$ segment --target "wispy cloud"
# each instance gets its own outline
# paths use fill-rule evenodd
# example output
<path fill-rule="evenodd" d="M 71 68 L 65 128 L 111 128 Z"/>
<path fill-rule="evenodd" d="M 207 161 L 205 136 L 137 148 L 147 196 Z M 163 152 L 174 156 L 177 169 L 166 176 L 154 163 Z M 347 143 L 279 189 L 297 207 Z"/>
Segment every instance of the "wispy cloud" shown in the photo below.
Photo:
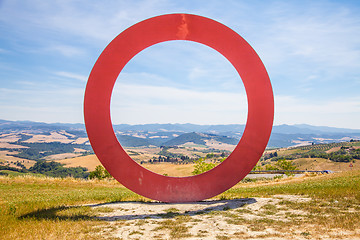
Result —
<path fill-rule="evenodd" d="M 264 59 L 269 63 L 271 67 L 276 66 L 278 72 L 284 64 L 291 62 L 298 64 L 291 69 L 296 74 L 300 71 L 309 71 L 320 68 L 322 71 L 343 72 L 360 67 L 360 54 L 358 46 L 360 45 L 360 16 L 350 9 L 345 7 L 340 3 L 330 3 L 320 4 L 317 2 L 305 3 L 305 7 L 301 8 L 297 5 L 286 2 L 278 2 L 277 7 L 267 9 L 267 15 L 270 20 L 265 26 L 263 34 L 269 40 L 263 41 L 259 38 L 259 42 L 260 51 L 264 51 Z M 336 67 L 336 71 L 331 71 Z M 283 73 L 287 71 L 282 69 Z"/>
<path fill-rule="evenodd" d="M 60 54 L 66 57 L 72 57 L 82 55 L 86 54 L 85 53 L 83 49 L 77 47 L 66 45 L 51 45 L 40 50 L 41 52 L 41 50 L 45 52 L 52 52 L 56 54 Z M 39 51 L 39 49 L 37 50 L 38 51 Z"/>
<path fill-rule="evenodd" d="M 186 12 L 210 17 L 227 25 L 244 37 L 253 47 L 263 61 L 269 73 L 276 97 L 276 123 L 304 123 L 359 128 L 360 116 L 358 92 L 360 71 L 360 4 L 355 1 L 242 1 L 203 1 L 181 2 L 162 0 L 93 2 L 55 0 L 50 2 L 38 0 L 30 1 L 11 0 L 2 2 L 0 9 L 0 69 L 0 80 L 3 88 L 16 89 L 16 82 L 35 82 L 34 87 L 28 84 L 11 93 L 1 89 L 1 106 L 27 106 L 33 108 L 34 113 L 19 110 L 16 116 L 39 116 L 42 108 L 54 109 L 58 107 L 62 112 L 52 116 L 60 118 L 66 115 L 70 120 L 75 111 L 71 104 L 76 105 L 80 115 L 84 88 L 87 77 L 83 74 L 90 72 L 95 60 L 110 41 L 128 27 L 144 19 L 165 13 Z M 113 104 L 113 115 L 116 121 L 131 123 L 143 121 L 158 122 L 210 122 L 237 123 L 246 121 L 246 97 L 240 78 L 230 63 L 220 54 L 200 44 L 183 41 L 172 41 L 153 46 L 140 53 L 129 62 L 119 76 L 114 93 Z M 62 89 L 68 100 L 61 100 L 59 96 L 51 98 L 47 91 L 54 95 Z M 12 110 L 3 108 L 0 112 L 4 119 Z M 117 114 L 118 109 L 129 114 Z"/>
<path fill-rule="evenodd" d="M 72 79 L 79 80 L 85 82 L 86 82 L 88 78 L 89 77 L 85 76 L 79 74 L 67 72 L 55 72 L 54 74 L 58 76 L 59 76 Z"/>
<path fill-rule="evenodd" d="M 212 90 L 223 91 L 228 91 L 235 92 L 241 90 L 242 86 L 241 80 L 235 69 L 228 60 L 224 58 L 221 54 L 210 48 L 200 44 L 187 41 L 171 41 L 153 46 L 143 51 L 136 56 L 129 62 L 120 75 L 119 80 L 130 83 L 135 81 L 138 84 L 149 84 L 149 80 L 153 85 L 164 85 L 188 88 L 202 89 L 206 91 Z M 149 75 L 150 79 L 146 79 Z"/>
<path fill-rule="evenodd" d="M 247 100 L 245 95 L 240 93 L 206 92 L 168 87 L 163 87 L 147 85 L 141 85 L 119 84 L 115 89 L 112 98 L 112 111 L 113 121 L 120 123 L 126 122 L 130 119 L 138 123 L 153 122 L 165 122 L 177 122 L 184 123 L 188 122 L 197 123 L 245 123 L 247 115 Z"/>
<path fill-rule="evenodd" d="M 115 37 L 118 33 L 134 23 L 167 10 L 171 3 L 168 1 L 156 0 L 134 1 L 114 1 L 105 3 L 97 2 L 66 1 L 56 0 L 49 2 L 37 0 L 33 1 L 23 1 L 16 0 L 12 1 L 4 1 L 1 10 L 0 21 L 5 22 L 24 32 L 29 31 L 26 29 L 42 29 L 49 33 L 53 33 L 59 36 L 63 33 L 67 35 L 77 36 L 84 39 L 88 38 L 107 42 L 111 39 Z"/>
<path fill-rule="evenodd" d="M 360 97 L 346 97 L 327 100 L 317 101 L 310 99 L 305 99 L 289 96 L 277 95 L 279 96 L 275 96 L 275 124 L 298 123 L 307 123 L 317 125 L 323 125 L 359 129 L 358 119 L 360 118 Z"/>
<path fill-rule="evenodd" d="M 0 88 L 0 119 L 19 120 L 29 120 L 47 122 L 83 122 L 83 94 L 84 90 L 80 88 L 60 88 L 56 87 L 50 88 L 45 88 L 30 86 L 28 89 Z"/>

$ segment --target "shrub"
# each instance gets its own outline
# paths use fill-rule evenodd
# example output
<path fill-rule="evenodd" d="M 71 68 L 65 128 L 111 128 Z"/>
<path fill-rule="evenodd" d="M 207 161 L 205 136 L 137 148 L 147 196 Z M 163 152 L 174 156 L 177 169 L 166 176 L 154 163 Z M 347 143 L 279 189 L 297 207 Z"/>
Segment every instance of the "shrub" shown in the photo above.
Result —
<path fill-rule="evenodd" d="M 100 165 L 96 166 L 96 167 L 94 171 L 90 172 L 89 177 L 89 179 L 98 179 L 100 180 L 108 178 L 112 178 L 111 174 L 101 165 Z"/>
<path fill-rule="evenodd" d="M 193 175 L 197 175 L 205 172 L 210 170 L 216 166 L 216 164 L 212 163 L 206 163 L 204 158 L 201 158 L 196 161 L 195 160 L 195 164 L 194 169 L 192 173 Z"/>

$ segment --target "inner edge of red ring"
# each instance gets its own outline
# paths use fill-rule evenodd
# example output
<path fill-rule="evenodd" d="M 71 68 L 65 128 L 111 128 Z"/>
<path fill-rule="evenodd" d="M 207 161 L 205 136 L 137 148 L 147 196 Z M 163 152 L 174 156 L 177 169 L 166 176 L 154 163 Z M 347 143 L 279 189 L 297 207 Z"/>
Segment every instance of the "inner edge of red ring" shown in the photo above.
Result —
<path fill-rule="evenodd" d="M 183 179 L 196 177 L 197 176 L 206 174 L 220 167 L 233 153 L 240 143 L 247 128 L 248 118 L 248 109 L 249 107 L 248 98 L 246 98 L 247 108 L 247 115 L 244 130 L 241 137 L 229 155 L 224 161 L 217 165 L 213 168 L 205 172 L 199 174 L 181 177 L 173 176 L 167 176 L 151 171 L 151 170 L 144 167 L 133 159 L 132 158 L 125 150 L 125 149 L 121 144 L 118 138 L 117 137 L 113 127 L 112 118 L 110 118 L 112 130 L 114 135 L 117 140 L 118 143 L 122 149 L 132 161 L 138 165 L 142 168 L 154 174 L 158 175 L 162 177 L 169 178 Z M 240 80 L 247 96 L 246 88 L 245 87 L 241 77 L 238 73 L 235 67 L 232 62 L 229 61 L 222 53 L 211 47 L 203 43 L 191 40 L 175 39 L 173 40 L 167 40 L 161 41 L 157 43 L 146 47 L 133 56 L 127 62 L 124 66 L 124 67 L 138 54 L 148 48 L 152 46 L 166 42 L 179 41 L 185 41 L 197 43 L 201 44 L 209 48 L 218 53 L 227 61 L 228 61 L 235 70 L 237 72 L 237 76 Z M 116 79 L 113 86 L 111 93 L 111 97 L 112 99 L 112 95 L 117 79 Z M 123 69 L 122 69 L 119 74 L 117 78 L 119 77 Z M 111 110 L 110 108 L 110 112 L 111 114 Z"/>

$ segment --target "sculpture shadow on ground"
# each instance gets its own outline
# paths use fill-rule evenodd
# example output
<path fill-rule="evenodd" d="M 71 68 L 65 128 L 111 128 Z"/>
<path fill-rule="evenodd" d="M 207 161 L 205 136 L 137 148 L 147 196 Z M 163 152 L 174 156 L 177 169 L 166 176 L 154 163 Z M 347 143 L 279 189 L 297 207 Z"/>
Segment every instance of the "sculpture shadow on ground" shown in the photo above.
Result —
<path fill-rule="evenodd" d="M 222 200 L 210 200 L 197 202 L 183 203 L 170 203 L 148 202 L 124 202 L 94 205 L 92 207 L 108 207 L 114 210 L 113 211 L 96 217 L 98 219 L 108 221 L 124 220 L 147 219 L 170 219 L 179 216 L 192 216 L 206 214 L 216 211 L 225 211 L 233 209 L 237 209 L 257 202 L 255 198 L 246 198 L 242 199 Z"/>
<path fill-rule="evenodd" d="M 246 198 L 242 199 L 222 200 L 210 200 L 197 202 L 183 203 L 172 203 L 150 202 L 137 202 L 133 201 L 108 203 L 74 206 L 63 206 L 41 209 L 17 217 L 22 220 L 32 219 L 37 220 L 75 221 L 85 220 L 94 221 L 100 220 L 107 221 L 127 220 L 146 219 L 169 219 L 181 216 L 192 216 L 206 214 L 215 211 L 228 211 L 228 210 L 241 208 L 246 205 L 256 203 L 256 199 L 252 198 Z"/>

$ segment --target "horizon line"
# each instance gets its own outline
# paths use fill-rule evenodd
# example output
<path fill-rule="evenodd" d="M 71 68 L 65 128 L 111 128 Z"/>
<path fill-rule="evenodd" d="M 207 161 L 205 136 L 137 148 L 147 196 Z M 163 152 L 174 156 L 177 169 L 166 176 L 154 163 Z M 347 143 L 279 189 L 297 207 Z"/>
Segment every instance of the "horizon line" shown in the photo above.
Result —
<path fill-rule="evenodd" d="M 202 124 L 196 123 L 162 123 L 156 122 L 158 123 L 114 123 L 111 125 L 129 125 L 133 126 L 138 125 L 198 125 L 202 126 L 221 125 L 225 125 L 223 126 L 230 125 L 242 125 L 246 126 L 246 123 L 228 123 L 224 124 L 218 123 L 206 123 Z M 273 128 L 275 126 L 294 126 L 305 125 L 315 127 L 323 127 L 341 129 L 356 130 L 360 130 L 360 128 L 354 128 L 338 127 L 322 125 L 315 125 L 307 123 L 296 123 L 292 124 L 282 123 L 280 124 L 273 124 Z M 14 120 L 0 119 L 0 121 L 19 122 L 31 122 L 35 123 L 54 124 L 74 124 L 72 125 L 80 124 L 85 126 L 85 123 L 75 122 L 77 123 L 57 122 L 46 122 L 30 120 Z"/>

